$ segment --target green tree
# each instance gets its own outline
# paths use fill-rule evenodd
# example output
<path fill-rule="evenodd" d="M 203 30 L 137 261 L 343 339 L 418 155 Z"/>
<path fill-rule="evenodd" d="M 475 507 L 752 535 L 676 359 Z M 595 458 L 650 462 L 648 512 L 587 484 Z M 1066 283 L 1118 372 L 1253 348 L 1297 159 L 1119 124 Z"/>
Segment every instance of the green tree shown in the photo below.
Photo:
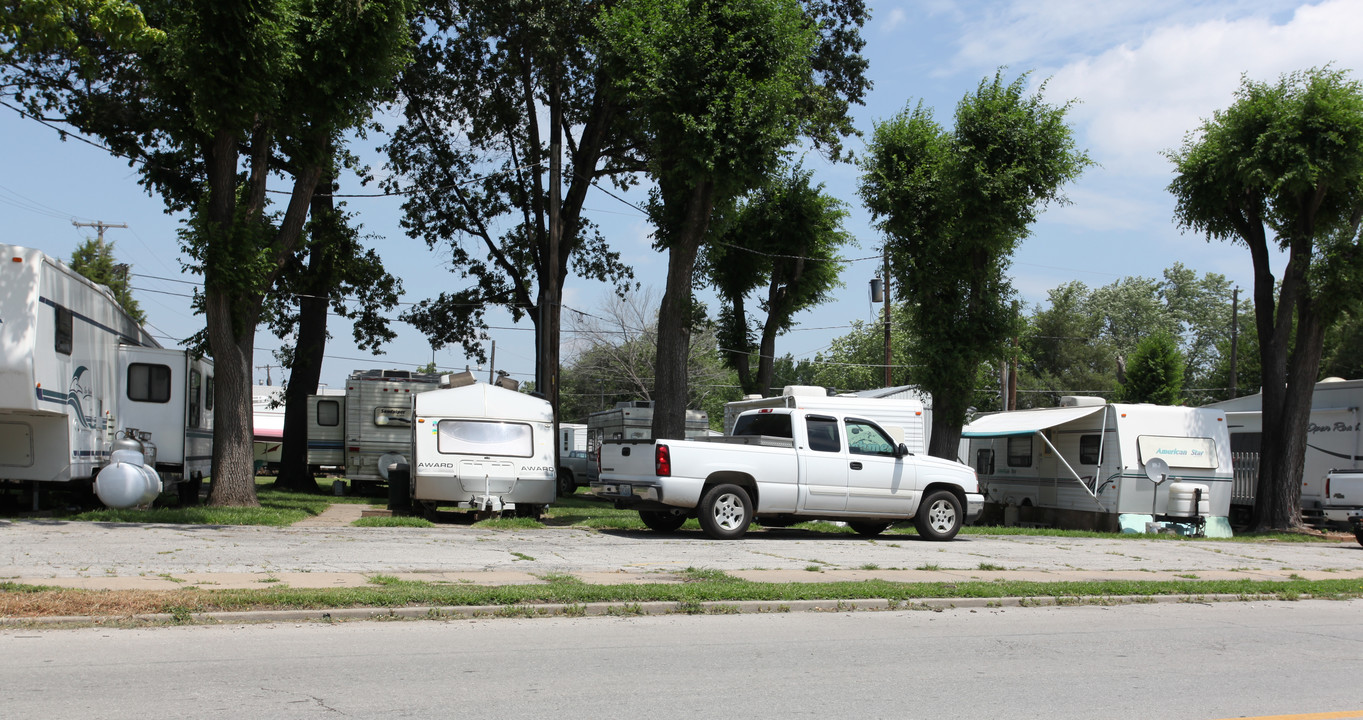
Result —
<path fill-rule="evenodd" d="M 955 130 L 945 131 L 921 105 L 878 125 L 862 162 L 861 196 L 887 239 L 895 281 L 908 303 L 914 345 L 914 382 L 932 395 L 934 419 L 928 453 L 952 459 L 958 452 L 959 434 L 976 389 L 976 368 L 1004 357 L 1004 339 L 1015 336 L 1020 322 L 1011 302 L 1014 292 L 1004 273 L 1014 248 L 1026 235 L 1039 210 L 1050 203 L 1065 201 L 1058 189 L 1077 176 L 1089 162 L 1087 155 L 1075 149 L 1071 130 L 1064 121 L 1069 104 L 1054 106 L 1024 92 L 1026 75 L 1006 84 L 1000 71 L 957 104 Z"/>
<path fill-rule="evenodd" d="M 1126 383 L 1122 386 L 1119 394 L 1121 401 L 1131 403 L 1151 403 L 1161 405 L 1178 405 L 1183 403 L 1183 384 L 1184 362 L 1176 341 L 1171 335 L 1164 333 L 1149 334 L 1140 341 L 1131 356 L 1126 370 Z"/>
<path fill-rule="evenodd" d="M 139 324 L 145 324 L 146 318 L 136 299 L 132 296 L 127 277 L 127 267 L 117 263 L 113 253 L 114 243 L 105 243 L 96 239 L 88 239 L 74 250 L 69 264 L 71 268 L 90 280 L 108 287 L 121 307 Z"/>
<path fill-rule="evenodd" d="M 628 111 L 655 187 L 650 205 L 657 246 L 669 250 L 667 281 L 660 309 L 654 437 L 674 438 L 683 436 L 687 383 L 686 364 L 695 309 L 691 293 L 695 261 L 715 207 L 756 187 L 777 165 L 784 150 L 803 134 L 831 144 L 851 127 L 845 119 L 846 101 L 858 102 L 867 85 L 862 76 L 859 28 L 866 14 L 860 2 L 811 2 L 808 15 L 795 0 L 750 0 L 742 3 L 713 0 L 624 0 L 608 8 L 598 19 L 602 68 L 611 79 L 617 104 Z"/>
<path fill-rule="evenodd" d="M 823 184 L 811 184 L 811 173 L 797 166 L 772 178 L 740 204 L 716 239 L 706 244 L 700 264 L 722 300 L 719 337 L 726 364 L 735 370 L 745 394 L 770 395 L 774 386 L 776 337 L 790 328 L 797 313 L 824 302 L 833 288 L 841 287 L 839 249 L 852 240 L 840 225 L 847 214 L 841 202 L 823 193 Z M 750 317 L 747 307 L 748 295 L 763 289 L 757 304 L 766 317 Z"/>
<path fill-rule="evenodd" d="M 1218 112 L 1187 137 L 1179 151 L 1168 153 L 1178 172 L 1169 189 L 1176 199 L 1176 219 L 1181 227 L 1215 239 L 1242 243 L 1249 248 L 1254 270 L 1253 293 L 1263 386 L 1263 434 L 1253 527 L 1284 529 L 1300 525 L 1300 487 L 1313 387 L 1319 371 L 1325 331 L 1363 296 L 1363 250 L 1358 241 L 1359 222 L 1363 215 L 1363 87 L 1340 70 L 1317 69 L 1283 75 L 1275 84 L 1243 79 L 1232 107 Z M 1279 285 L 1269 264 L 1274 246 L 1288 256 Z"/>
<path fill-rule="evenodd" d="M 810 371 L 806 382 L 794 383 L 816 385 L 841 391 L 857 391 L 884 387 L 885 346 L 883 321 L 867 322 L 855 319 L 849 332 L 834 339 L 827 350 L 818 353 L 812 361 L 807 361 Z M 903 305 L 893 304 L 891 332 L 892 379 L 899 384 L 909 384 L 910 368 L 905 367 L 910 361 L 911 338 L 909 334 L 907 309 Z"/>
<path fill-rule="evenodd" d="M 394 175 L 387 186 L 417 188 L 404 202 L 404 228 L 431 247 L 447 247 L 454 272 L 468 285 L 424 301 L 403 317 L 440 346 L 457 343 L 482 361 L 487 306 L 506 306 L 516 320 L 527 316 L 536 328 L 536 385 L 557 408 L 561 300 L 567 279 L 576 276 L 612 283 L 621 294 L 631 285 L 632 273 L 583 213 L 592 185 L 609 180 L 624 188 L 641 166 L 620 109 L 608 93 L 590 46 L 601 4 L 515 0 L 454 0 L 429 5 L 413 27 L 419 39 L 416 59 L 401 78 L 403 120 L 385 147 Z"/>
<path fill-rule="evenodd" d="M 289 374 L 284 393 L 285 412 L 281 454 L 275 486 L 309 493 L 319 490 L 307 460 L 308 396 L 317 394 L 328 333 L 328 317 L 330 313 L 352 320 L 352 338 L 359 349 L 375 349 L 396 337 L 386 313 L 395 307 L 402 290 L 401 282 L 386 271 L 376 251 L 363 248 L 354 218 L 335 205 L 331 192 L 336 188 L 329 172 L 321 184 L 325 192 L 314 195 L 302 252 L 288 261 L 277 283 L 267 315 L 270 328 L 284 342 L 275 355 Z"/>
<path fill-rule="evenodd" d="M 407 57 L 409 0 L 373 0 L 363 4 L 294 0 L 172 0 L 131 3 L 118 0 L 46 0 L 0 6 L 0 88 L 14 95 L 32 116 L 55 116 L 80 132 L 95 137 L 136 164 L 144 186 L 163 197 L 171 211 L 190 213 L 180 236 L 191 267 L 204 275 L 200 306 L 207 319 L 203 337 L 215 361 L 215 437 L 211 504 L 256 505 L 252 452 L 251 372 L 255 333 L 271 288 L 300 246 L 312 196 L 343 134 L 361 124 L 387 95 Z M 270 208 L 268 181 L 283 176 L 291 185 L 281 209 Z"/>
<path fill-rule="evenodd" d="M 1048 291 L 1049 306 L 1032 314 L 1020 339 L 1020 353 L 1018 369 L 1019 408 L 1058 406 L 1061 396 L 1076 394 L 1101 394 L 1108 396 L 1116 390 L 1116 352 L 1111 341 L 1104 334 L 1105 317 L 1094 311 L 1091 291 L 1081 282 L 1073 281 Z"/>

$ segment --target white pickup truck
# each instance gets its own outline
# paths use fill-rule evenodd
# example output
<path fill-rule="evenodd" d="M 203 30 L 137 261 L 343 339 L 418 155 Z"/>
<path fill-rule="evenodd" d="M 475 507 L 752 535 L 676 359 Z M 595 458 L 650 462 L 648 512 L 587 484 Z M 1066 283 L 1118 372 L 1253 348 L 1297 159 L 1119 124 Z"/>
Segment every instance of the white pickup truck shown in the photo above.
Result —
<path fill-rule="evenodd" d="M 873 537 L 896 521 L 915 519 L 918 533 L 929 540 L 948 540 L 982 511 L 983 503 L 975 471 L 960 463 L 911 453 L 876 423 L 843 412 L 772 408 L 746 412 L 738 417 L 731 436 L 689 440 L 638 440 L 606 441 L 598 454 L 599 478 L 590 484 L 594 495 L 613 501 L 618 508 L 636 509 L 649 529 L 671 533 L 694 515 L 707 535 L 721 539 L 742 537 L 753 520 L 768 526 L 781 526 L 812 519 L 844 521 L 858 533 Z"/>

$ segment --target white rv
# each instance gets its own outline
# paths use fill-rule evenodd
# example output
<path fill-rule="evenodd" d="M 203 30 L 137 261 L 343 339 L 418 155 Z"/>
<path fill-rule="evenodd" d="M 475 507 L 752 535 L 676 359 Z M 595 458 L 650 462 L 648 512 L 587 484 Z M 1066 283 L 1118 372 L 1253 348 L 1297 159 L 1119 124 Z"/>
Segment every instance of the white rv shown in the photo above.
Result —
<path fill-rule="evenodd" d="M 276 469 L 280 461 L 284 426 L 284 388 L 270 385 L 256 385 L 252 387 L 253 397 L 253 435 L 254 465 L 257 473 Z"/>
<path fill-rule="evenodd" d="M 309 466 L 343 466 L 345 476 L 357 489 L 386 483 L 388 470 L 393 464 L 408 463 L 412 455 L 412 396 L 439 388 L 440 375 L 397 370 L 354 371 L 347 380 L 344 398 L 322 394 L 309 396 L 308 461 Z"/>
<path fill-rule="evenodd" d="M 181 479 L 196 481 L 182 486 L 195 492 L 212 459 L 212 363 L 179 350 L 163 348 L 123 310 L 110 292 L 38 250 L 0 244 L 0 481 L 57 484 L 87 483 L 109 462 L 116 431 L 134 428 L 150 433 L 157 450 L 155 468 L 171 486 Z"/>
<path fill-rule="evenodd" d="M 613 408 L 590 414 L 587 423 L 587 458 L 585 483 L 594 482 L 597 477 L 597 454 L 603 442 L 610 440 L 652 439 L 653 401 L 620 401 Z M 685 435 L 687 439 L 706 437 L 711 434 L 708 416 L 704 411 L 687 409 L 685 416 Z M 580 479 L 578 484 L 585 484 Z"/>
<path fill-rule="evenodd" d="M 1326 477 L 1334 470 L 1363 470 L 1363 434 L 1360 430 L 1360 410 L 1363 406 L 1363 380 L 1346 380 L 1330 378 L 1317 383 L 1313 391 L 1301 488 L 1302 517 L 1308 523 L 1347 525 L 1349 507 L 1326 495 Z M 1247 515 L 1252 511 L 1257 487 L 1259 450 L 1262 426 L 1262 393 L 1208 405 L 1226 413 L 1235 464 L 1235 489 L 1232 499 L 1232 510 Z"/>
<path fill-rule="evenodd" d="M 514 511 L 517 515 L 535 516 L 556 498 L 554 417 L 551 404 L 543 399 L 501 387 L 473 381 L 470 374 L 447 376 L 445 388 L 414 395 L 414 461 L 410 466 L 410 501 L 423 512 L 443 505 L 486 512 Z"/>
<path fill-rule="evenodd" d="M 1225 414 L 1220 410 L 1135 404 L 1106 404 L 1099 398 L 1065 397 L 1061 407 L 1004 412 L 980 417 L 962 429 L 962 460 L 976 469 L 987 502 L 983 522 L 1022 523 L 1104 531 L 1145 532 L 1149 523 L 1163 520 L 1200 525 L 1207 536 L 1230 537 L 1229 513 L 1232 481 L 1231 449 Z M 1190 494 L 1197 498 L 1191 506 L 1186 502 Z"/>
<path fill-rule="evenodd" d="M 816 386 L 786 386 L 779 397 L 751 397 L 725 404 L 724 414 L 724 435 L 731 434 L 738 415 L 749 410 L 767 408 L 793 408 L 813 411 L 824 410 L 853 414 L 876 423 L 892 434 L 897 441 L 905 444 L 912 453 L 925 453 L 930 430 L 930 414 L 921 396 L 910 389 L 893 398 L 868 397 L 861 394 L 829 395 L 825 388 Z"/>

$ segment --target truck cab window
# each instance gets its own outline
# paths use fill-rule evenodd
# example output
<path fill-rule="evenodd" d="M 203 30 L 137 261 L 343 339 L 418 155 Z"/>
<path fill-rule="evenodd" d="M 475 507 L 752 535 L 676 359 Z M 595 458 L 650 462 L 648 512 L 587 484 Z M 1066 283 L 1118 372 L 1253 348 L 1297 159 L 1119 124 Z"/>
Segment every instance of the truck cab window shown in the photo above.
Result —
<path fill-rule="evenodd" d="M 769 414 L 759 413 L 741 416 L 737 421 L 732 434 L 736 436 L 768 436 L 784 438 L 793 438 L 790 414 Z"/>
<path fill-rule="evenodd" d="M 810 450 L 821 452 L 841 452 L 841 443 L 838 433 L 838 424 L 834 418 L 808 416 L 806 420 Z"/>
<path fill-rule="evenodd" d="M 853 454 L 894 456 L 896 443 L 878 427 L 868 422 L 849 419 L 846 422 L 849 450 Z"/>

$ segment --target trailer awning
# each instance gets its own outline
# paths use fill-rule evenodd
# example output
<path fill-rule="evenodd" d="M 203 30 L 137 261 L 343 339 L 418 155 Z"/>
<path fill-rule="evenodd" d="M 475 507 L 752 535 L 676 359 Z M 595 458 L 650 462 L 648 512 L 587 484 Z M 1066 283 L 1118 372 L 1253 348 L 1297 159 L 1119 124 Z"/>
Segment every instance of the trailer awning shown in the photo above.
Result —
<path fill-rule="evenodd" d="M 1028 435 L 1098 413 L 1104 410 L 1104 405 L 1092 406 L 1052 408 L 1000 413 L 982 417 L 962 428 L 961 437 L 966 438 L 979 438 Z"/>

